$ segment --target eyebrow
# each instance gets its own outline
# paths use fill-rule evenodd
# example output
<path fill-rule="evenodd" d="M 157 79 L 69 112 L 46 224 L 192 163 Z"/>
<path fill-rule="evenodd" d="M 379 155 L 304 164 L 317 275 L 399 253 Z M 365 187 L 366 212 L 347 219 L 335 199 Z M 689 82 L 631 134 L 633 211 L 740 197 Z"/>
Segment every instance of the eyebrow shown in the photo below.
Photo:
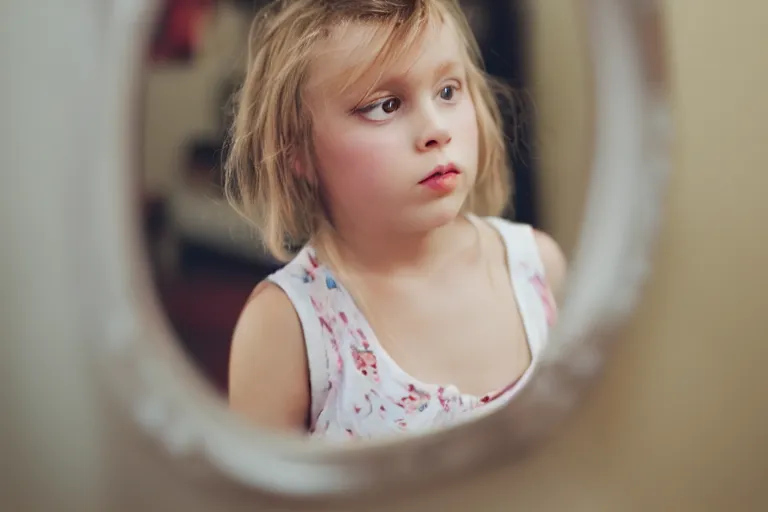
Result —
<path fill-rule="evenodd" d="M 452 71 L 462 68 L 462 63 L 455 60 L 447 60 L 441 62 L 438 66 L 434 68 L 430 77 L 433 82 L 435 82 L 441 77 Z M 388 85 L 406 82 L 411 69 L 410 69 L 398 74 L 382 77 L 382 80 L 377 83 L 376 87 L 381 88 L 381 87 L 386 88 Z"/>
<path fill-rule="evenodd" d="M 433 76 L 433 81 L 437 81 L 441 76 L 446 74 L 457 69 L 459 69 L 463 66 L 460 62 L 453 60 L 448 60 L 442 62 L 435 70 Z"/>
<path fill-rule="evenodd" d="M 394 84 L 404 83 L 410 71 L 406 70 L 405 72 L 396 75 L 384 76 L 375 85 L 368 88 L 366 93 L 357 99 L 356 108 L 360 107 L 366 100 L 365 96 L 376 89 L 385 89 L 390 87 Z M 463 65 L 460 61 L 454 60 L 443 60 L 432 72 L 431 79 L 434 83 L 442 76 L 454 70 L 461 69 Z"/>

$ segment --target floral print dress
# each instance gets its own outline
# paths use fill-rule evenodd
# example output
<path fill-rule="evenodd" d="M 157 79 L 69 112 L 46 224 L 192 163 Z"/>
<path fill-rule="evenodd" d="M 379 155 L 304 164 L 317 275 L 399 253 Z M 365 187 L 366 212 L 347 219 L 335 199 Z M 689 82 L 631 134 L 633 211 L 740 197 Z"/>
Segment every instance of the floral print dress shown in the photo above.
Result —
<path fill-rule="evenodd" d="M 499 232 L 506 248 L 508 269 L 532 356 L 532 363 L 523 375 L 502 390 L 483 396 L 465 394 L 455 387 L 420 382 L 401 369 L 378 342 L 369 324 L 351 297 L 326 267 L 320 264 L 312 247 L 307 245 L 290 263 L 267 278 L 284 290 L 296 310 L 303 329 L 308 363 L 311 393 L 310 436 L 330 441 L 343 441 L 351 438 L 366 439 L 379 439 L 398 433 L 421 432 L 457 424 L 504 404 L 528 381 L 555 318 L 556 306 L 545 279 L 543 266 L 531 227 L 494 217 L 483 219 Z"/>

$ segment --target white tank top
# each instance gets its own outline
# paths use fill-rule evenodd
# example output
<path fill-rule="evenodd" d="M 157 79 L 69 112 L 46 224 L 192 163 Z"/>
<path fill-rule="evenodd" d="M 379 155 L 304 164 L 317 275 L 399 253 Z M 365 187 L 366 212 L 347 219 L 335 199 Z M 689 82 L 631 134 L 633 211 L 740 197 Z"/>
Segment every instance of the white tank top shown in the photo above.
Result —
<path fill-rule="evenodd" d="M 484 396 L 466 395 L 454 386 L 421 382 L 408 374 L 391 358 L 379 343 L 369 324 L 351 297 L 326 267 L 318 263 L 315 250 L 308 245 L 289 263 L 267 278 L 285 292 L 296 310 L 303 330 L 309 371 L 310 391 L 309 431 L 311 436 L 328 441 L 343 441 L 351 438 L 380 439 L 395 434 L 427 431 L 456 424 L 492 410 L 510 400 L 529 379 L 556 315 L 555 303 L 545 280 L 544 269 L 531 227 L 492 217 L 484 219 L 501 234 L 506 250 L 508 270 L 532 357 L 531 365 L 521 377 L 502 389 Z"/>

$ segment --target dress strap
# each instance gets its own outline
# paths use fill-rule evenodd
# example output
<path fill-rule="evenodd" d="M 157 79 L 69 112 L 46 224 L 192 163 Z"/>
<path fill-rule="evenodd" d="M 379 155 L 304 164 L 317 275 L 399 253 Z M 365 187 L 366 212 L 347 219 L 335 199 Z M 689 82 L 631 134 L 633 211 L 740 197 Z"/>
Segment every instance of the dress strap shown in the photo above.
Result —
<path fill-rule="evenodd" d="M 304 248 L 290 263 L 267 277 L 269 281 L 280 287 L 289 299 L 297 313 L 303 333 L 309 374 L 310 388 L 310 406 L 311 422 L 313 423 L 322 410 L 326 402 L 328 391 L 328 385 L 331 380 L 331 357 L 329 344 L 325 339 L 323 328 L 314 306 L 316 300 L 313 296 L 314 291 L 322 288 L 313 286 L 314 281 L 320 278 L 318 268 L 308 248 Z"/>
<path fill-rule="evenodd" d="M 547 282 L 545 269 L 535 236 L 535 230 L 529 225 L 512 222 L 501 218 L 490 217 L 485 219 L 500 235 L 506 248 L 508 267 L 512 284 L 534 359 L 544 346 L 548 338 L 549 331 L 556 321 L 557 309 L 552 292 Z"/>

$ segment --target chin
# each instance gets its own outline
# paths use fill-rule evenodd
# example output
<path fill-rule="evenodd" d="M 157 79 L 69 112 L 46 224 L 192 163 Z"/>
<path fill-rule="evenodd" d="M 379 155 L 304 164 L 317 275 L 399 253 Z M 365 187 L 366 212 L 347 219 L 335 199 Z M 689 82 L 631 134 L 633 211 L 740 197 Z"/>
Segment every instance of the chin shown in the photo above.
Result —
<path fill-rule="evenodd" d="M 450 196 L 421 207 L 410 216 L 409 223 L 416 231 L 428 231 L 446 226 L 457 219 L 461 214 L 465 199 L 464 197 Z"/>

